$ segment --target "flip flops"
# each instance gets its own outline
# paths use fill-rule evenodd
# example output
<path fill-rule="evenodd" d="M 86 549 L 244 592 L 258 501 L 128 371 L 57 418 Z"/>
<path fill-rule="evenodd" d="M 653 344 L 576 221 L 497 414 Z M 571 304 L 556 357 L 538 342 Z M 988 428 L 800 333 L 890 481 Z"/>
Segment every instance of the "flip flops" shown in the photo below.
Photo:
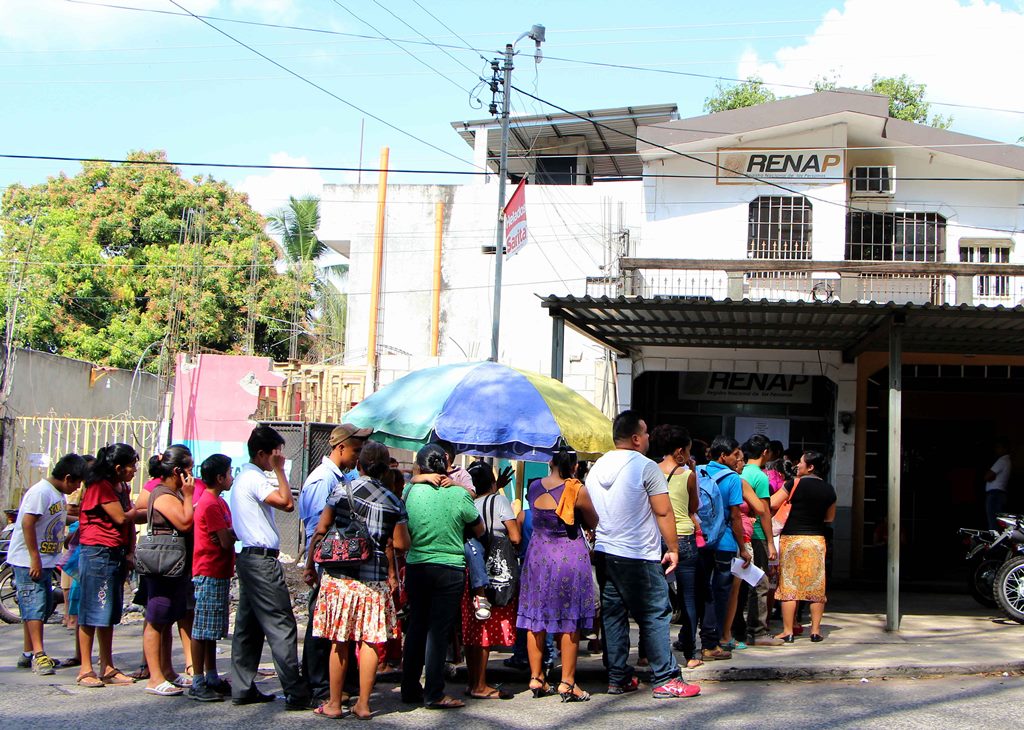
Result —
<path fill-rule="evenodd" d="M 104 684 L 111 685 L 130 685 L 134 683 L 133 679 L 119 670 L 115 668 L 100 677 L 100 679 Z"/>
<path fill-rule="evenodd" d="M 168 697 L 173 696 L 179 696 L 183 694 L 183 689 L 174 685 L 170 682 L 166 681 L 155 687 L 146 687 L 145 692 L 152 695 Z"/>
<path fill-rule="evenodd" d="M 315 715 L 324 719 L 334 720 L 338 720 L 342 719 L 348 715 L 349 713 L 343 711 L 340 715 L 330 715 L 326 713 L 325 708 L 324 710 L 325 705 L 320 705 L 313 711 Z"/>
<path fill-rule="evenodd" d="M 105 686 L 105 685 L 96 674 L 93 670 L 85 674 L 78 676 L 76 680 L 77 685 L 87 688 L 100 688 Z"/>
<path fill-rule="evenodd" d="M 470 699 L 477 700 L 506 700 L 515 698 L 513 692 L 499 685 L 491 689 L 490 691 L 483 694 L 477 694 L 473 693 L 468 690 L 464 692 L 464 696 Z"/>
<path fill-rule="evenodd" d="M 465 707 L 465 704 L 459 700 L 446 696 L 439 700 L 425 705 L 426 709 L 439 710 L 455 709 Z"/>

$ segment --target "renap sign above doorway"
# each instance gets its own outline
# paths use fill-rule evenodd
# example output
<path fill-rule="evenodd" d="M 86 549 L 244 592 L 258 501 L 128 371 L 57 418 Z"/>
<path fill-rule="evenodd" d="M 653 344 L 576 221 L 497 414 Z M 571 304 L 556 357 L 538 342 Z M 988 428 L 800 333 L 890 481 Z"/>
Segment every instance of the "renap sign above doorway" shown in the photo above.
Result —
<path fill-rule="evenodd" d="M 757 184 L 758 180 L 768 180 L 778 183 L 827 184 L 844 181 L 845 177 L 844 155 L 842 149 L 786 149 L 720 148 L 717 155 L 717 183 L 722 184 Z"/>

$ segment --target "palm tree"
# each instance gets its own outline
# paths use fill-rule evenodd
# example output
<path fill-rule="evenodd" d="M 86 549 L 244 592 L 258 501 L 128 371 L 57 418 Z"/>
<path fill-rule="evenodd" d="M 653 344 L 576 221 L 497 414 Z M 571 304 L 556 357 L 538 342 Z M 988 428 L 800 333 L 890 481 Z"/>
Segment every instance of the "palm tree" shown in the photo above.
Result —
<path fill-rule="evenodd" d="M 298 335 L 301 330 L 312 331 L 320 342 L 319 353 L 322 359 L 327 352 L 338 353 L 343 346 L 347 298 L 330 279 L 331 275 L 344 273 L 348 268 L 347 264 L 323 266 L 316 263 L 322 255 L 328 252 L 328 248 L 316 235 L 320 222 L 320 199 L 314 196 L 305 196 L 298 198 L 290 197 L 288 206 L 268 217 L 268 228 L 280 237 L 283 255 L 292 267 L 296 287 L 291 316 L 292 328 L 289 357 L 295 360 L 298 356 Z M 300 327 L 301 311 L 301 291 L 307 287 L 312 289 L 318 315 L 308 329 Z"/>

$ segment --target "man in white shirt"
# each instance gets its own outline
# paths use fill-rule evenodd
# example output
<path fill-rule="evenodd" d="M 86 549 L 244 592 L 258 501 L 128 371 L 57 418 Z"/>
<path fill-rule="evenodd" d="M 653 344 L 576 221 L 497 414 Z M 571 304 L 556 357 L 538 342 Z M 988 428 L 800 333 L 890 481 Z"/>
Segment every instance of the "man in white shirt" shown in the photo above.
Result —
<path fill-rule="evenodd" d="M 273 701 L 275 696 L 262 693 L 254 686 L 265 638 L 270 645 L 275 666 L 285 694 L 285 707 L 289 710 L 305 710 L 311 707 L 310 690 L 299 670 L 297 650 L 297 626 L 292 607 L 291 598 L 279 559 L 280 538 L 274 519 L 274 510 L 292 512 L 295 506 L 284 468 L 283 438 L 270 426 L 258 426 L 252 432 L 247 443 L 250 459 L 235 478 L 229 496 L 234 531 L 242 546 L 236 561 L 239 595 L 232 645 L 232 702 L 236 705 Z M 278 484 L 273 484 L 265 474 L 273 470 Z"/>
<path fill-rule="evenodd" d="M 84 458 L 76 454 L 67 454 L 57 461 L 49 477 L 43 479 L 28 489 L 22 500 L 8 550 L 7 563 L 12 566 L 24 637 L 23 654 L 18 663 L 19 668 L 31 668 L 39 675 L 53 675 L 57 663 L 44 653 L 43 626 L 53 609 L 52 591 L 53 573 L 61 553 L 67 517 L 66 496 L 80 488 L 86 469 Z"/>
<path fill-rule="evenodd" d="M 994 448 L 997 458 L 985 476 L 986 482 L 986 513 L 989 529 L 996 529 L 1000 527 L 996 521 L 996 516 L 1006 510 L 1007 489 L 1012 467 L 1007 445 L 1003 440 L 996 440 Z"/>
<path fill-rule="evenodd" d="M 701 692 L 698 686 L 684 682 L 672 651 L 669 633 L 672 613 L 666 577 L 678 566 L 678 545 L 674 518 L 665 478 L 658 466 L 645 456 L 650 443 L 646 422 L 633 411 L 623 411 L 613 422 L 613 438 L 616 448 L 596 461 L 586 478 L 586 486 L 600 519 L 596 531 L 595 551 L 604 562 L 606 579 L 601 594 L 601 610 L 607 654 L 609 693 L 618 694 L 637 690 L 638 682 L 627 662 L 629 647 L 629 615 L 637 622 L 652 676 L 652 693 L 655 698 L 693 697 Z M 662 555 L 662 541 L 667 548 Z"/>

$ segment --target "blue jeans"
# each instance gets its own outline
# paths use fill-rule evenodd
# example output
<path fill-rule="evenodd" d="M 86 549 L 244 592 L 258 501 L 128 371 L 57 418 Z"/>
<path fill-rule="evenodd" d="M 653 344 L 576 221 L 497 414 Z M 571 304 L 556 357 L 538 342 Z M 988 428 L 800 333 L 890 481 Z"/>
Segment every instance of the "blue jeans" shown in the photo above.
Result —
<path fill-rule="evenodd" d="M 79 613 L 79 623 L 84 626 L 101 627 L 108 627 L 119 624 L 122 616 L 124 584 L 127 568 L 124 548 L 93 545 L 81 545 L 79 580 L 81 589 Z"/>
<path fill-rule="evenodd" d="M 996 516 L 1001 513 L 1005 512 L 1006 502 L 1006 492 L 1003 490 L 991 490 L 986 492 L 985 498 L 986 514 L 989 529 L 1001 530 L 1001 526 L 996 521 Z"/>
<path fill-rule="evenodd" d="M 52 586 L 53 568 L 42 568 L 40 578 L 34 581 L 30 576 L 30 569 L 26 567 L 12 566 L 18 605 L 22 621 L 36 621 L 45 622 L 53 609 Z"/>
<path fill-rule="evenodd" d="M 731 561 L 735 553 L 728 551 L 720 551 L 713 548 L 700 548 L 699 553 L 707 578 L 704 613 L 700 634 L 702 649 L 712 650 L 719 646 L 721 635 L 721 629 L 724 625 L 728 601 L 733 579 L 731 571 Z"/>
<path fill-rule="evenodd" d="M 470 590 L 482 588 L 490 584 L 486 573 L 485 562 L 485 553 L 482 545 L 477 538 L 471 538 L 464 543 L 464 551 L 469 574 Z"/>
<path fill-rule="evenodd" d="M 695 637 L 698 620 L 696 593 L 699 556 L 695 535 L 678 536 L 679 554 L 679 563 L 675 572 L 676 578 L 678 599 L 682 608 L 682 623 L 678 637 L 684 657 L 688 660 L 694 658 L 696 647 Z"/>
<path fill-rule="evenodd" d="M 669 596 L 667 579 L 659 562 L 626 558 L 605 554 L 606 581 L 601 594 L 601 608 L 608 662 L 609 684 L 624 684 L 632 673 L 627 661 L 629 649 L 629 616 L 638 623 L 640 639 L 651 668 L 652 686 L 659 686 L 681 674 L 670 645 L 670 623 L 672 611 Z"/>

